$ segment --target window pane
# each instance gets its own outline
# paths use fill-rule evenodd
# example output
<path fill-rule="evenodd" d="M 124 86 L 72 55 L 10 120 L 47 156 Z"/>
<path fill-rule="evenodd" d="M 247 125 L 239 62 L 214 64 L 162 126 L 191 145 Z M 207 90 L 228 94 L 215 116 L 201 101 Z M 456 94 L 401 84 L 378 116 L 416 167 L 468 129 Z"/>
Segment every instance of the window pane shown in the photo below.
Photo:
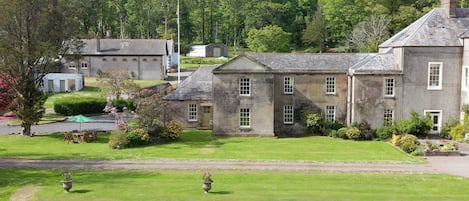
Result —
<path fill-rule="evenodd" d="M 329 121 L 334 122 L 335 120 L 335 111 L 336 107 L 334 106 L 326 106 L 325 117 L 326 121 Z"/>
<path fill-rule="evenodd" d="M 250 127 L 250 109 L 246 108 L 241 108 L 240 111 L 240 127 Z"/>
<path fill-rule="evenodd" d="M 393 125 L 393 110 L 388 109 L 384 109 L 383 124 L 385 126 L 389 126 Z"/>
<path fill-rule="evenodd" d="M 392 78 L 385 78 L 384 85 L 384 95 L 387 96 L 394 96 L 394 79 Z"/>
<path fill-rule="evenodd" d="M 294 92 L 294 79 L 291 77 L 284 77 L 284 94 L 293 94 Z"/>
<path fill-rule="evenodd" d="M 284 123 L 287 124 L 291 124 L 293 123 L 294 115 L 294 110 L 292 105 L 284 105 Z"/>
<path fill-rule="evenodd" d="M 240 95 L 244 95 L 246 96 L 250 95 L 250 79 L 248 78 L 241 78 L 239 84 Z"/>
<path fill-rule="evenodd" d="M 428 87 L 431 88 L 436 89 L 440 89 L 441 87 L 441 68 L 441 64 L 437 63 L 431 63 L 429 64 L 428 79 Z"/>
<path fill-rule="evenodd" d="M 326 80 L 326 94 L 335 94 L 335 77 L 327 77 Z"/>
<path fill-rule="evenodd" d="M 191 121 L 197 121 L 197 105 L 195 104 L 189 104 L 188 109 L 188 120 Z"/>

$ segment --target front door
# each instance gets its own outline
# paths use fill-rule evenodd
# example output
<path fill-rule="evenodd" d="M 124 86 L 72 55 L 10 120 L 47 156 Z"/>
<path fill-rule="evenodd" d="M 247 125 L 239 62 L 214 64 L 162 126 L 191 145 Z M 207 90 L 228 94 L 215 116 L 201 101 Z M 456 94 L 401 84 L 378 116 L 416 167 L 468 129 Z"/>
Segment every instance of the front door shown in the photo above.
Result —
<path fill-rule="evenodd" d="M 54 80 L 48 80 L 48 92 L 55 92 L 54 89 Z"/>
<path fill-rule="evenodd" d="M 429 110 L 424 112 L 426 113 L 425 114 L 429 116 L 431 118 L 432 122 L 432 126 L 430 130 L 430 133 L 435 134 L 435 133 L 439 133 L 441 132 L 442 122 L 442 111 L 436 110 Z"/>
<path fill-rule="evenodd" d="M 202 112 L 203 110 L 202 119 L 202 127 L 209 127 L 211 126 L 212 114 L 211 110 L 211 106 L 202 106 Z"/>
<path fill-rule="evenodd" d="M 66 91 L 65 86 L 65 80 L 60 80 L 60 92 L 65 92 Z"/>

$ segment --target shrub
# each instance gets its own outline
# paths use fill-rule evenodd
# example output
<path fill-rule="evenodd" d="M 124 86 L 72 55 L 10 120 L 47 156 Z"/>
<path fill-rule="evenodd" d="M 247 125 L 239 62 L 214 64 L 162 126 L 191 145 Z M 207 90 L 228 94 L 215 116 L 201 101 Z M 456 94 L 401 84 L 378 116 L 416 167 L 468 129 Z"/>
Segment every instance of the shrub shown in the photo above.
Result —
<path fill-rule="evenodd" d="M 426 137 L 432 126 L 432 121 L 430 117 L 428 116 L 420 116 L 414 111 L 410 113 L 412 114 L 410 119 L 402 119 L 397 122 L 397 126 L 400 133 L 403 134 L 408 133 L 412 133 L 420 137 Z"/>
<path fill-rule="evenodd" d="M 344 139 L 348 139 L 347 134 L 347 130 L 349 129 L 345 127 L 341 128 L 337 131 L 337 136 L 340 138 Z"/>
<path fill-rule="evenodd" d="M 452 139 L 454 140 L 458 140 L 464 138 L 463 132 L 464 130 L 463 126 L 459 123 L 457 123 L 457 124 L 451 127 L 450 128 L 450 133 L 449 133 Z"/>
<path fill-rule="evenodd" d="M 68 98 L 63 98 L 54 102 L 54 111 L 57 113 L 62 114 L 67 116 L 74 115 L 83 114 L 87 114 L 102 113 L 102 107 L 103 109 L 106 105 L 106 100 L 103 98 L 95 98 L 89 97 L 85 98 L 67 97 Z"/>
<path fill-rule="evenodd" d="M 323 124 L 323 126 L 326 130 L 329 129 L 337 130 L 344 127 L 346 126 L 341 122 L 339 121 L 332 121 L 334 122 L 329 121 L 325 121 Z"/>
<path fill-rule="evenodd" d="M 126 108 L 131 111 L 134 111 L 135 109 L 135 107 L 133 101 L 129 99 L 115 99 L 113 100 L 112 101 L 112 105 L 116 108 L 118 112 L 123 112 L 124 110 L 124 108 Z"/>
<path fill-rule="evenodd" d="M 417 137 L 413 135 L 409 134 L 405 134 L 400 138 L 399 142 L 401 149 L 407 153 L 410 153 L 414 151 L 418 146 L 418 144 Z"/>
<path fill-rule="evenodd" d="M 360 130 L 356 127 L 351 127 L 347 129 L 346 134 L 349 139 L 356 140 L 360 140 L 360 134 L 361 136 Z"/>
<path fill-rule="evenodd" d="M 127 132 L 126 135 L 126 136 L 128 140 L 128 146 L 131 147 L 135 147 L 141 145 L 148 144 L 150 137 L 148 133 L 143 129 L 137 128 L 139 129 L 134 129 Z"/>
<path fill-rule="evenodd" d="M 458 124 L 460 124 L 458 120 L 455 119 L 450 117 L 447 121 L 445 121 L 441 131 L 439 135 L 441 137 L 445 138 L 449 138 L 450 136 L 450 134 L 451 128 Z"/>
<path fill-rule="evenodd" d="M 396 146 L 400 146 L 400 140 L 402 136 L 401 135 L 393 134 L 392 136 L 391 143 Z"/>
<path fill-rule="evenodd" d="M 308 109 L 302 109 L 300 112 L 300 120 L 302 124 L 303 125 L 307 127 L 317 131 L 323 124 L 323 118 L 321 114 L 319 113 L 315 113 L 311 111 Z"/>
<path fill-rule="evenodd" d="M 165 135 L 164 137 L 172 140 L 176 140 L 180 138 L 183 130 L 184 128 L 184 126 L 181 122 L 177 121 L 173 121 L 175 120 L 171 121 L 166 125 L 165 131 Z"/>
<path fill-rule="evenodd" d="M 392 134 L 391 131 L 392 130 L 388 127 L 380 127 L 376 129 L 376 134 L 378 139 L 381 140 L 386 140 L 390 138 Z"/>
<path fill-rule="evenodd" d="M 336 138 L 340 137 L 338 136 L 338 132 L 337 131 L 332 129 L 328 129 L 327 131 L 326 129 L 327 136 L 335 138 Z"/>
<path fill-rule="evenodd" d="M 374 138 L 375 134 L 373 130 L 372 131 L 371 126 L 366 120 L 357 125 L 358 130 L 359 128 L 360 134 L 360 139 L 365 140 L 372 140 Z"/>
<path fill-rule="evenodd" d="M 119 130 L 121 129 L 112 131 L 110 136 L 109 137 L 109 146 L 114 149 L 122 149 L 127 147 L 129 143 L 129 141 L 126 134 L 124 130 Z"/>

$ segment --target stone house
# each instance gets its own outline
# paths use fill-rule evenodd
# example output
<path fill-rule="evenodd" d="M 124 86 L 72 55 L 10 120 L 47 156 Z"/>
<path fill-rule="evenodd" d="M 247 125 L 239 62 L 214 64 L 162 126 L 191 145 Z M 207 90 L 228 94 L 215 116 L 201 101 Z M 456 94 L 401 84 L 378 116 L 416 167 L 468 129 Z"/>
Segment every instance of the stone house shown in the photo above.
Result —
<path fill-rule="evenodd" d="M 80 50 L 81 57 L 79 60 L 63 59 L 63 64 L 58 72 L 67 73 L 78 73 L 87 76 L 96 76 L 101 72 L 109 69 L 118 70 L 126 70 L 134 79 L 149 80 L 161 80 L 165 79 L 167 75 L 166 70 L 170 66 L 173 49 L 173 41 L 153 39 L 82 39 L 84 46 Z"/>
<path fill-rule="evenodd" d="M 308 108 L 322 112 L 327 120 L 347 123 L 367 121 L 375 128 L 410 116 L 411 110 L 423 115 L 430 115 L 434 123 L 431 132 L 437 133 L 441 131 L 444 122 L 450 119 L 459 119 L 462 105 L 469 103 L 469 67 L 468 46 L 469 9 L 456 7 L 456 0 L 442 0 L 442 6 L 433 10 L 380 45 L 380 53 L 366 54 L 248 54 L 242 55 L 213 70 L 213 135 L 248 136 L 295 136 L 305 131 L 299 122 L 301 108 Z"/>
<path fill-rule="evenodd" d="M 217 66 L 201 66 L 187 78 L 181 82 L 177 88 L 169 94 L 163 97 L 163 100 L 167 101 L 169 105 L 169 112 L 171 118 L 184 124 L 186 128 L 210 129 L 212 126 L 212 107 L 213 103 L 212 86 L 212 75 L 211 71 Z"/>

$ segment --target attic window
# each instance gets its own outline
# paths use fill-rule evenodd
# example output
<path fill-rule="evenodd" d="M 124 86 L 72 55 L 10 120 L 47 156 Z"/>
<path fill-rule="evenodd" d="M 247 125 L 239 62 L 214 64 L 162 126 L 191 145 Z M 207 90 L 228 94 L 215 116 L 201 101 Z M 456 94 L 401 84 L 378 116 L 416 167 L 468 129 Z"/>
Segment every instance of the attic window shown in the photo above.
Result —
<path fill-rule="evenodd" d="M 102 61 L 107 61 L 107 59 L 105 58 L 103 58 Z"/>
<path fill-rule="evenodd" d="M 145 58 L 142 60 L 145 62 L 148 60 Z"/>
<path fill-rule="evenodd" d="M 112 61 L 117 61 L 117 59 L 115 58 L 113 58 Z"/>
<path fill-rule="evenodd" d="M 135 58 L 133 58 L 132 61 L 137 61 L 137 59 Z"/>
<path fill-rule="evenodd" d="M 157 61 L 156 57 L 155 59 L 154 57 L 153 61 Z"/>
<path fill-rule="evenodd" d="M 122 61 L 126 62 L 127 60 L 127 58 L 123 58 Z"/>

